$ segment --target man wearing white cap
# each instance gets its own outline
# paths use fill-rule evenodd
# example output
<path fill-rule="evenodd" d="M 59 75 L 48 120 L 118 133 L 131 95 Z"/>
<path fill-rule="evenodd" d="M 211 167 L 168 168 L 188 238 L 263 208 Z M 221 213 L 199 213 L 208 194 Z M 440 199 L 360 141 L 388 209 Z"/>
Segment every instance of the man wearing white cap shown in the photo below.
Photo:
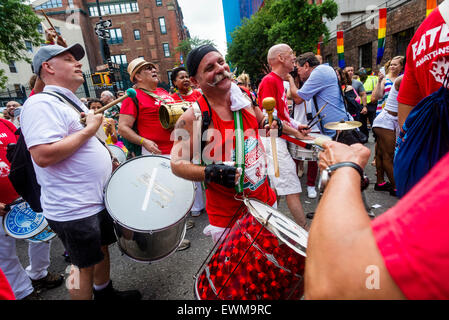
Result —
<path fill-rule="evenodd" d="M 111 155 L 95 135 L 103 121 L 103 115 L 90 113 L 75 93 L 84 80 L 80 61 L 85 53 L 81 45 L 75 44 L 67 48 L 56 45 L 42 46 L 33 58 L 33 69 L 45 84 L 44 91 L 29 98 L 24 105 L 20 120 L 23 134 L 32 158 L 37 180 L 41 187 L 41 203 L 44 215 L 53 231 L 58 235 L 70 257 L 73 265 L 75 283 L 71 284 L 69 292 L 72 299 L 92 299 L 92 292 L 95 299 L 113 300 L 118 299 L 141 299 L 139 291 L 117 292 L 111 284 L 108 246 L 116 241 L 112 220 L 106 211 L 104 205 L 104 187 L 112 171 Z M 86 126 L 80 124 L 80 111 L 86 113 Z"/>

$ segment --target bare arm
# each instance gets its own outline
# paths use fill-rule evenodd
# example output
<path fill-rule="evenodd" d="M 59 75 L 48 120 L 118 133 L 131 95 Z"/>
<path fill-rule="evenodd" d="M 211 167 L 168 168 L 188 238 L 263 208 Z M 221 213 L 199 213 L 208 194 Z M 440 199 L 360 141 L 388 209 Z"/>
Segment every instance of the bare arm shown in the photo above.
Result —
<path fill-rule="evenodd" d="M 193 124 L 195 119 L 193 110 L 191 107 L 179 118 L 175 126 L 175 129 L 172 134 L 174 144 L 171 153 L 171 165 L 172 171 L 175 175 L 188 180 L 195 181 L 205 181 L 205 167 L 198 165 L 192 163 L 194 143 L 194 139 L 196 139 L 193 135 Z M 199 148 L 201 142 L 198 140 Z"/>
<path fill-rule="evenodd" d="M 370 226 L 370 221 L 363 204 L 360 188 L 360 174 L 352 168 L 343 167 L 334 172 L 319 204 L 310 231 L 309 236 L 305 274 L 305 293 L 307 299 L 404 299 L 403 295 L 389 274 L 378 248 Z M 324 168 L 331 164 L 346 161 L 351 161 L 357 163 L 364 168 L 369 158 L 370 150 L 359 144 L 348 146 L 333 142 L 327 142 L 325 146 L 325 151 L 320 154 L 320 167 Z M 370 273 L 366 271 L 373 266 L 377 268 L 380 281 L 380 289 L 368 289 L 367 284 Z"/>
<path fill-rule="evenodd" d="M 89 139 L 94 136 L 96 132 L 102 123 L 103 119 L 103 115 L 100 114 L 96 115 L 89 113 L 86 118 L 86 127 L 81 130 L 66 137 L 54 143 L 37 145 L 30 148 L 30 154 L 37 165 L 44 168 L 58 163 L 70 157 Z"/>
<path fill-rule="evenodd" d="M 118 127 L 119 133 L 123 137 L 130 142 L 137 145 L 142 145 L 145 149 L 154 154 L 160 154 L 162 153 L 155 142 L 144 138 L 139 135 L 132 129 L 134 124 L 136 120 L 133 116 L 130 115 L 120 114 L 119 119 L 119 123 Z"/>
<path fill-rule="evenodd" d="M 289 94 L 291 98 L 295 103 L 296 104 L 300 104 L 304 102 L 304 101 L 297 93 L 298 89 L 296 85 L 293 77 L 289 74 L 288 73 L 287 80 L 288 81 L 289 81 L 290 88 L 289 90 Z"/>
<path fill-rule="evenodd" d="M 402 128 L 409 114 L 412 110 L 414 107 L 414 106 L 398 103 L 398 123 L 400 128 Z"/>
<path fill-rule="evenodd" d="M 385 79 L 383 76 L 379 76 L 379 81 L 375 87 L 372 94 L 372 99 L 373 99 L 377 101 L 383 98 L 385 87 Z"/>

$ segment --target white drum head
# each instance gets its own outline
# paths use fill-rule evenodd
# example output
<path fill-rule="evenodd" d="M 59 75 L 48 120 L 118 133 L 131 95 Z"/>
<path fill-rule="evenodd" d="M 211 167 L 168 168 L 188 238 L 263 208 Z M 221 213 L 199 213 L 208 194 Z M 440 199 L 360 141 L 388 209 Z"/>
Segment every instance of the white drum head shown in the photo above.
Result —
<path fill-rule="evenodd" d="M 161 156 L 140 156 L 127 161 L 117 168 L 107 183 L 105 195 L 105 205 L 112 218 L 125 227 L 138 232 L 146 232 L 166 229 L 184 218 L 193 205 L 195 194 L 194 183 L 175 176 L 171 170 L 169 158 Z"/>
<path fill-rule="evenodd" d="M 23 201 L 12 206 L 10 211 L 4 216 L 3 221 L 3 226 L 7 234 L 12 237 L 18 239 L 27 239 L 33 237 L 42 232 L 46 228 L 48 224 L 44 217 L 42 213 L 37 213 L 33 211 L 27 202 Z"/>
<path fill-rule="evenodd" d="M 272 207 L 255 199 L 245 199 L 245 203 L 252 215 L 281 241 L 287 245 L 292 249 L 301 255 L 306 256 L 306 252 L 308 237 L 308 232 L 299 226 L 293 221 Z"/>
<path fill-rule="evenodd" d="M 126 153 L 119 147 L 115 145 L 108 145 L 109 148 L 114 156 L 116 157 L 120 164 L 125 162 L 126 160 Z"/>
<path fill-rule="evenodd" d="M 315 139 L 319 138 L 323 139 L 323 141 L 330 141 L 332 140 L 331 137 L 318 133 L 309 133 L 309 136 L 313 137 L 314 139 L 312 140 L 301 139 L 300 141 L 307 143 L 313 143 Z"/>

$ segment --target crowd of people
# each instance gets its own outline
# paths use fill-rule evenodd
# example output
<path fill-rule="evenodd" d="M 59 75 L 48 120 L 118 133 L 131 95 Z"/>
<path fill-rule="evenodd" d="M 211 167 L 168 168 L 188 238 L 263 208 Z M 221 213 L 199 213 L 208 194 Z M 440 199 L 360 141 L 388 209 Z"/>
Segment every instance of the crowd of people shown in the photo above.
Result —
<path fill-rule="evenodd" d="M 394 207 L 379 217 L 371 220 L 363 203 L 364 169 L 369 162 L 370 150 L 357 141 L 343 139 L 340 130 L 332 130 L 326 125 L 356 120 L 361 122 L 360 132 L 368 136 L 370 127 L 376 142 L 374 162 L 377 178 L 374 189 L 396 195 L 393 167 L 396 140 L 407 115 L 416 103 L 442 86 L 434 75 L 432 62 L 416 64 L 425 52 L 412 43 L 422 42 L 429 30 L 443 33 L 439 41 L 434 41 L 424 50 L 437 52 L 436 59 L 449 69 L 449 56 L 437 49 L 445 45 L 443 32 L 447 32 L 448 0 L 446 0 L 420 26 L 407 51 L 407 62 L 402 56 L 394 57 L 375 74 L 363 68 L 356 71 L 352 66 L 336 70 L 312 52 L 296 54 L 288 44 L 276 44 L 269 49 L 266 59 L 272 71 L 265 75 L 256 88 L 252 87 L 248 76 L 244 73 L 235 78 L 223 56 L 214 46 L 204 45 L 192 50 L 186 60 L 186 67 L 174 68 L 171 78 L 175 90 L 172 94 L 159 87 L 158 69 L 154 63 L 138 58 L 129 63 L 128 72 L 137 94 L 135 98 L 128 97 L 102 114 L 93 112 L 125 93 L 102 91 L 100 99 L 80 99 L 74 94 L 83 82 L 80 61 L 86 53 L 80 44 L 68 46 L 60 38 L 40 48 L 33 58 L 33 70 L 37 77 L 32 96 L 21 107 L 13 101 L 9 103 L 0 122 L 0 161 L 10 168 L 6 155 L 6 146 L 17 141 L 15 128 L 19 126 L 31 156 L 41 195 L 40 199 L 45 219 L 63 244 L 74 271 L 79 274 L 79 288 L 68 288 L 71 299 L 138 300 L 142 296 L 137 290 L 119 291 L 112 286 L 109 246 L 117 241 L 112 220 L 104 205 L 104 186 L 116 167 L 107 145 L 118 145 L 130 158 L 141 155 L 160 155 L 170 158 L 172 174 L 196 183 L 197 193 L 190 214 L 194 218 L 206 212 L 210 224 L 202 231 L 216 242 L 232 227 L 243 198 L 254 198 L 275 208 L 282 195 L 296 224 L 309 232 L 305 273 L 305 298 L 310 299 L 436 299 L 449 298 L 449 282 L 444 280 L 449 268 L 447 230 L 449 220 L 446 215 L 448 190 L 448 155 Z M 17 257 L 14 240 L 0 232 L 0 296 L 28 299 L 37 296 L 36 286 L 51 288 L 62 284 L 62 277 L 48 273 L 50 243 L 29 244 L 30 266 L 23 270 Z M 285 135 L 314 144 L 313 133 L 327 137 L 318 158 L 308 160 L 307 193 L 308 198 L 317 198 L 316 186 L 319 169 L 328 173 L 328 179 L 311 224 L 307 221 L 301 201 L 301 176 L 304 170 L 304 161 L 295 159 L 290 152 Z M 177 102 L 188 102 L 192 105 L 181 115 L 173 129 L 164 128 L 159 120 L 159 107 Z M 0 177 L 0 215 L 6 215 L 7 205 L 20 198 L 3 171 Z M 380 287 L 372 290 L 366 286 L 366 269 L 374 265 L 379 272 Z M 275 99 L 274 118 L 270 123 L 263 103 L 269 99 Z M 191 243 L 184 239 L 177 250 L 188 249 Z M 187 228 L 195 226 L 192 221 L 187 221 Z"/>

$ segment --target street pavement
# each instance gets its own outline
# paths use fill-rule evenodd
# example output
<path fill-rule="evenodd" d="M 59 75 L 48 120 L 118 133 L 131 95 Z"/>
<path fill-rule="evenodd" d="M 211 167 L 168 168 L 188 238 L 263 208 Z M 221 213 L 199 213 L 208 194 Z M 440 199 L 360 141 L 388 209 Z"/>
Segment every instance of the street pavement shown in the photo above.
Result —
<path fill-rule="evenodd" d="M 203 214 L 199 217 L 191 218 L 195 223 L 195 227 L 187 231 L 186 236 L 191 242 L 191 247 L 187 250 L 176 252 L 161 261 L 150 264 L 140 263 L 133 261 L 121 253 L 116 243 L 110 247 L 111 263 L 111 277 L 115 288 L 122 290 L 131 289 L 138 289 L 142 294 L 144 300 L 195 300 L 194 287 L 194 276 L 213 247 L 212 240 L 201 232 L 208 223 L 207 215 Z M 371 137 L 367 145 L 373 152 L 365 171 L 370 180 L 370 185 L 365 194 L 369 206 L 380 205 L 380 207 L 371 210 L 377 216 L 383 213 L 397 202 L 397 198 L 390 196 L 388 192 L 380 192 L 374 191 L 375 175 L 376 169 L 370 164 L 374 155 L 374 143 Z M 51 262 L 50 271 L 62 274 L 67 278 L 68 263 L 63 260 L 64 249 L 59 239 L 55 238 L 51 244 Z M 65 284 L 57 288 L 39 293 L 43 300 L 69 300 L 69 295 Z M 306 213 L 315 211 L 318 200 L 307 198 L 306 185 L 306 172 L 301 180 L 304 192 L 300 195 Z M 25 268 L 28 264 L 28 243 L 23 240 L 17 240 L 17 255 Z M 291 217 L 284 198 L 280 198 L 278 205 L 278 210 Z"/>

